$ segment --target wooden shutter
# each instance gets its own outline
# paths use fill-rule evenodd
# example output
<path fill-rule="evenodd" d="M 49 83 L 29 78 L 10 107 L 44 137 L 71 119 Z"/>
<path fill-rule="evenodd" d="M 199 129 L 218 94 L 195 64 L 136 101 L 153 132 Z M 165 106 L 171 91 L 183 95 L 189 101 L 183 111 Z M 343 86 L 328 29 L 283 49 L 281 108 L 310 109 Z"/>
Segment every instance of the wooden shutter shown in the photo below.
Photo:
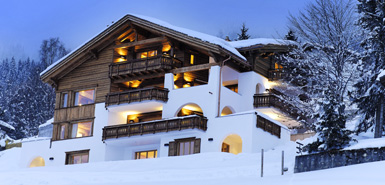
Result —
<path fill-rule="evenodd" d="M 194 144 L 194 155 L 196 153 L 200 153 L 201 140 L 202 139 L 199 138 L 195 139 Z"/>
<path fill-rule="evenodd" d="M 57 140 L 58 136 L 58 124 L 53 124 L 53 129 L 52 138 L 53 142 L 55 140 Z"/>
<path fill-rule="evenodd" d="M 176 156 L 177 154 L 176 155 L 177 151 L 176 142 L 169 142 L 169 149 L 168 156 Z"/>

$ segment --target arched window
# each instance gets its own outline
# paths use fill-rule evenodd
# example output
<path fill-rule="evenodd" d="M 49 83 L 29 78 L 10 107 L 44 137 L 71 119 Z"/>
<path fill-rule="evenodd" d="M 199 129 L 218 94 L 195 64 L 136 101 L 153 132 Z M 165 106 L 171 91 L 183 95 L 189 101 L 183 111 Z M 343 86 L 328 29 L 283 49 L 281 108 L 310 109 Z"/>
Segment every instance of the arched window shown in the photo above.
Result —
<path fill-rule="evenodd" d="M 29 166 L 30 168 L 35 167 L 40 167 L 45 166 L 45 162 L 43 158 L 41 157 L 37 157 L 33 159 Z"/>
<path fill-rule="evenodd" d="M 222 147 L 221 151 L 230 153 L 237 154 L 242 152 L 242 140 L 240 136 L 236 134 L 231 134 L 226 137 L 222 143 Z"/>
<path fill-rule="evenodd" d="M 225 116 L 231 114 L 233 114 L 234 113 L 230 107 L 228 106 L 227 106 L 223 108 L 221 114 L 221 116 Z"/>
<path fill-rule="evenodd" d="M 185 105 L 181 108 L 179 110 L 176 116 L 181 117 L 191 115 L 196 115 L 203 116 L 203 112 L 201 108 L 197 104 L 191 103 L 192 104 L 187 104 Z"/>

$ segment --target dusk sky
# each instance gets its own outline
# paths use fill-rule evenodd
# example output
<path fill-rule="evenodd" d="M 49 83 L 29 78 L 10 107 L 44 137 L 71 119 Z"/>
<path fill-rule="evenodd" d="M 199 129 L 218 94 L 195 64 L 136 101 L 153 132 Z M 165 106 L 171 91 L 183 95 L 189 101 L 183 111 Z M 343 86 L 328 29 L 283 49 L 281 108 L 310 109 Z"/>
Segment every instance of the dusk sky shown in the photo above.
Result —
<path fill-rule="evenodd" d="M 295 15 L 312 0 L 247 0 L 241 1 L 219 0 L 204 0 L 200 1 L 180 0 L 162 0 L 152 1 L 138 0 L 134 1 L 120 0 L 99 1 L 93 0 L 73 0 L 59 1 L 47 0 L 29 1 L 14 0 L 10 1 L 3 1 L 0 7 L 0 60 L 13 56 L 17 59 L 29 57 L 33 59 L 38 59 L 38 51 L 42 40 L 52 37 L 59 37 L 71 51 L 103 30 L 114 21 L 130 13 L 153 17 L 170 23 L 176 26 L 182 27 L 217 36 L 234 35 L 238 32 L 243 21 L 249 29 L 249 33 L 253 38 L 260 37 L 279 38 L 286 34 L 289 12 Z"/>

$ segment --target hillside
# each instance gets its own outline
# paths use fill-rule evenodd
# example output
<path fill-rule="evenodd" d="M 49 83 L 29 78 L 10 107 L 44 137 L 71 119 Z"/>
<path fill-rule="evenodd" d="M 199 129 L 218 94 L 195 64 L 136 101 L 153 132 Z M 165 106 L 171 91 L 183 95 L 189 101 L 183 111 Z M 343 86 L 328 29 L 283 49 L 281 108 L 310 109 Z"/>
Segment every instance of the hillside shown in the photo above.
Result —
<path fill-rule="evenodd" d="M 77 185 L 81 184 L 88 185 L 96 185 L 153 184 L 163 185 L 180 184 L 190 185 L 203 184 L 219 184 L 223 185 L 238 184 L 261 184 L 265 185 L 286 184 L 293 184 L 297 185 L 308 184 L 316 185 L 335 184 L 348 184 L 352 185 L 365 184 L 377 185 L 382 184 L 385 180 L 383 173 L 385 170 L 385 161 L 317 171 L 297 174 L 293 174 L 295 150 L 295 144 L 291 143 L 283 147 L 278 147 L 265 153 L 264 174 L 263 178 L 260 177 L 260 153 L 252 154 L 242 154 L 236 155 L 225 153 L 208 153 L 179 157 L 172 157 L 142 160 L 103 162 L 68 166 L 29 168 L 19 168 L 17 165 L 20 155 L 21 149 L 11 149 L 0 153 L 0 177 L 2 185 L 36 185 L 40 184 L 49 185 Z M 282 150 L 285 150 L 285 165 L 290 170 L 283 176 L 280 175 L 280 159 Z M 377 141 L 378 145 L 383 142 Z"/>

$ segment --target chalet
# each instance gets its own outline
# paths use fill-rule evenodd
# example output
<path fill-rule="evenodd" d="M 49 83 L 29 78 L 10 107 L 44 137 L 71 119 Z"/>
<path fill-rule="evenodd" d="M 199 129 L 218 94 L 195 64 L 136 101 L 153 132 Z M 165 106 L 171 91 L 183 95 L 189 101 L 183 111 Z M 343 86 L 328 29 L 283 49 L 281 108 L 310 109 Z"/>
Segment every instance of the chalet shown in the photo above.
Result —
<path fill-rule="evenodd" d="M 56 102 L 53 126 L 52 138 L 23 144 L 22 166 L 62 165 L 102 161 L 127 160 L 186 155 L 205 152 L 229 152 L 235 154 L 243 152 L 256 152 L 262 149 L 270 149 L 291 140 L 287 122 L 293 123 L 290 111 L 285 112 L 289 106 L 279 101 L 279 92 L 273 90 L 274 81 L 282 77 L 282 67 L 273 59 L 275 54 L 287 51 L 288 47 L 284 42 L 273 39 L 255 39 L 231 42 L 212 36 L 172 25 L 153 18 L 136 15 L 126 15 L 93 38 L 50 66 L 41 73 L 41 79 L 55 88 L 56 94 Z"/>

